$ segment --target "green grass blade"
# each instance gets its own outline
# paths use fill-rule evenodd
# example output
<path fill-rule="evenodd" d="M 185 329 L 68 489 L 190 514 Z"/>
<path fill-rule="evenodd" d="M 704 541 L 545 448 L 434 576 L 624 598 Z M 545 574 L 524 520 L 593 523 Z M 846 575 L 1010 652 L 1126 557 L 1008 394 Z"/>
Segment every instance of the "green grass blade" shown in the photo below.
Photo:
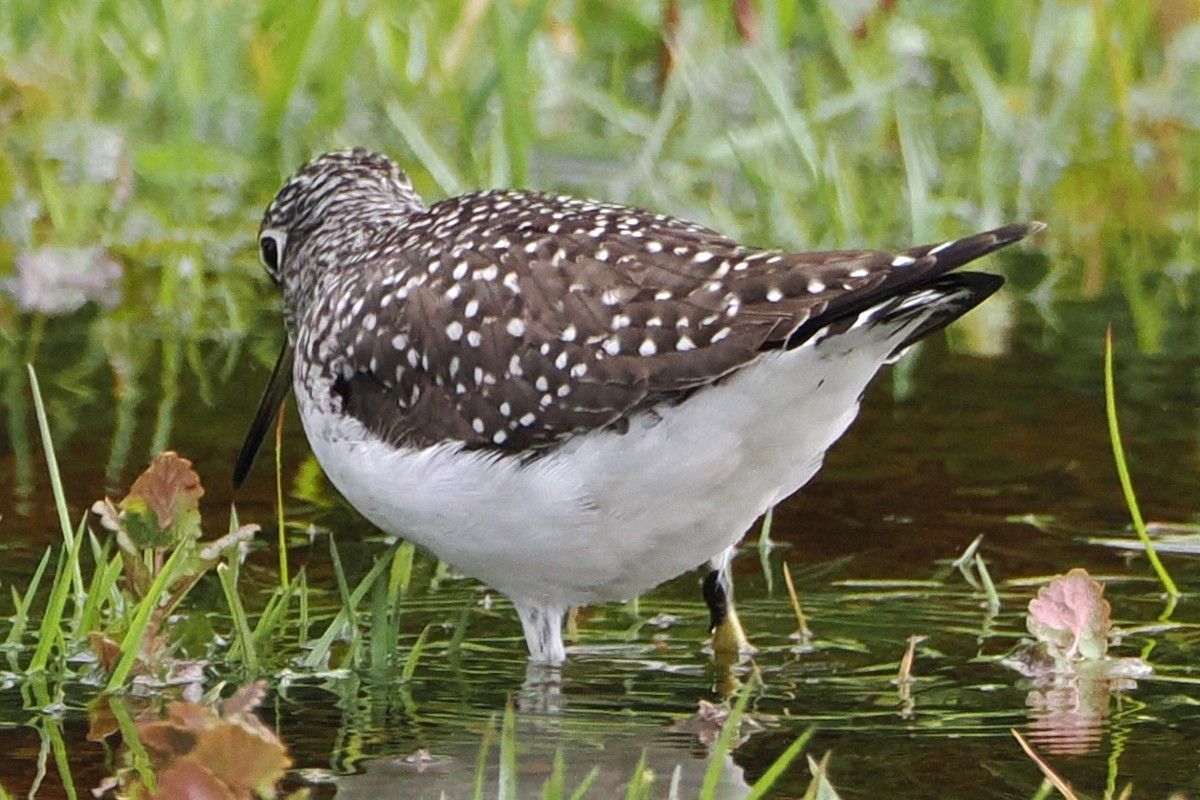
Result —
<path fill-rule="evenodd" d="M 64 542 L 67 550 L 74 550 L 73 536 L 74 532 L 71 524 L 60 473 L 38 379 L 32 364 L 27 365 L 33 399 L 54 498 Z M 77 596 L 84 595 L 84 586 L 79 564 L 70 565 L 72 583 Z"/>
<path fill-rule="evenodd" d="M 743 800 L 758 800 L 766 795 L 808 743 L 817 729 L 813 726 L 804 731 L 770 766 L 754 784 Z"/>
<path fill-rule="evenodd" d="M 332 535 L 329 540 L 331 556 L 338 590 L 342 603 L 342 609 L 347 616 L 347 620 L 351 628 L 357 628 L 358 622 L 356 609 L 359 598 L 354 598 L 350 590 L 335 540 Z M 375 584 L 373 579 L 369 585 Z"/>
<path fill-rule="evenodd" d="M 488 757 L 495 732 L 495 715 L 493 714 L 482 738 L 474 772 L 474 780 L 471 800 L 482 800 L 484 796 Z"/>
<path fill-rule="evenodd" d="M 987 599 L 989 616 L 994 617 L 998 615 L 1001 609 L 1001 599 L 982 555 L 976 553 L 974 560 L 984 592 Z"/>
<path fill-rule="evenodd" d="M 121 698 L 109 696 L 107 705 L 111 711 L 121 733 L 123 742 L 128 749 L 134 767 L 146 788 L 152 795 L 157 791 L 156 776 L 150 756 L 140 739 L 137 725 L 125 704 Z"/>
<path fill-rule="evenodd" d="M 590 789 L 599 776 L 600 771 L 598 766 L 594 766 L 583 779 L 575 791 L 571 795 L 569 800 L 582 800 Z"/>
<path fill-rule="evenodd" d="M 5 641 L 5 645 L 18 645 L 22 639 L 29 620 L 30 607 L 35 596 L 53 551 L 52 547 L 47 547 L 36 569 L 23 597 L 18 596 L 13 624 Z"/>
<path fill-rule="evenodd" d="M 264 138 L 277 137 L 290 97 L 300 82 L 301 72 L 320 14 L 320 0 L 302 0 L 298 2 L 273 1 L 264 6 L 265 25 L 275 37 L 276 46 L 272 50 L 272 80 L 262 88 L 263 106 L 259 128 Z"/>
<path fill-rule="evenodd" d="M 544 782 L 541 794 L 543 800 L 562 800 L 565 792 L 565 763 L 560 746 L 556 751 L 550 776 Z"/>
<path fill-rule="evenodd" d="M 388 665 L 394 652 L 398 636 L 398 613 L 393 613 L 393 608 L 389 602 L 385 576 L 381 576 L 372 587 L 371 596 L 369 638 L 368 642 L 369 662 L 373 670 L 381 670 Z"/>
<path fill-rule="evenodd" d="M 497 795 L 498 800 L 518 800 L 517 768 L 515 722 L 515 712 L 511 700 L 506 706 L 503 718 L 500 741 L 500 756 Z"/>
<path fill-rule="evenodd" d="M 37 773 L 28 796 L 32 798 L 38 796 L 38 790 L 46 775 L 45 764 L 48 751 L 52 753 L 68 800 L 76 800 L 77 796 L 71 770 L 70 753 L 66 745 L 60 720 L 54 714 L 41 714 L 35 724 L 43 741 L 37 764 Z M 30 688 L 38 707 L 44 709 L 52 705 L 52 699 L 44 675 L 36 675 L 30 682 Z M 61 703 L 61 685 L 56 685 L 56 695 L 53 699 L 53 704 Z"/>
<path fill-rule="evenodd" d="M 101 627 L 101 614 L 104 602 L 124 567 L 120 557 L 109 558 L 106 546 L 102 545 L 92 532 L 88 531 L 88 538 L 94 564 L 94 571 L 80 612 L 78 630 L 81 635 L 85 635 Z"/>
<path fill-rule="evenodd" d="M 463 608 L 455 625 L 446 653 L 448 659 L 453 662 L 460 658 L 462 645 L 466 635 L 471 611 L 474 606 L 473 600 Z"/>
<path fill-rule="evenodd" d="M 815 179 L 821 175 L 821 159 L 819 146 L 811 131 L 807 118 L 797 111 L 792 101 L 777 64 L 764 62 L 761 57 L 752 57 L 749 63 L 757 80 L 769 99 L 772 109 L 777 116 L 794 148 L 803 160 L 809 171 L 811 177 Z"/>
<path fill-rule="evenodd" d="M 496 38 L 496 52 L 500 97 L 502 101 L 502 129 L 506 155 L 510 164 L 510 174 L 505 182 L 520 187 L 527 185 L 529 152 L 532 147 L 532 136 L 535 130 L 534 113 L 530 106 L 531 88 L 535 83 L 536 76 L 530 72 L 528 61 L 528 40 L 547 4 L 547 0 L 537 0 L 527 6 L 520 25 L 514 18 L 514 9 L 511 0 L 500 0 L 493 3 L 491 10 Z"/>
<path fill-rule="evenodd" d="M 703 800 L 715 800 L 720 778 L 724 768 L 724 759 L 731 750 L 733 739 L 740 727 L 742 718 L 752 693 L 757 688 L 758 682 L 756 678 L 751 678 L 742 688 L 729 715 L 722 726 L 721 732 L 711 749 L 699 797 Z"/>
<path fill-rule="evenodd" d="M 625 800 L 650 800 L 650 794 L 653 784 L 653 773 L 646 766 L 646 756 L 644 750 L 640 756 L 627 787 Z"/>
<path fill-rule="evenodd" d="M 325 661 L 334 642 L 350 622 L 352 609 L 357 606 L 378 577 L 389 565 L 402 541 L 398 539 L 371 568 L 348 598 L 343 594 L 343 606 L 304 660 L 304 667 L 317 668 Z M 301 591 L 301 613 L 303 624 L 307 626 L 307 604 L 306 593 Z M 343 574 L 340 580 L 344 585 L 345 579 Z"/>
<path fill-rule="evenodd" d="M 430 628 L 430 626 L 426 626 L 421 632 L 412 647 L 405 661 L 401 674 L 401 682 L 407 682 L 411 681 L 415 673 L 420 657 L 424 650 Z"/>
<path fill-rule="evenodd" d="M 255 648 L 261 652 L 266 646 L 272 636 L 284 622 L 285 615 L 290 607 L 293 598 L 302 590 L 304 572 L 299 572 L 283 591 L 276 590 L 272 595 L 266 606 L 260 615 L 253 629 L 252 634 Z"/>
<path fill-rule="evenodd" d="M 233 622 L 237 644 L 241 647 L 244 665 L 253 674 L 258 670 L 258 656 L 255 646 L 255 640 L 249 624 L 245 609 L 238 594 L 234 572 L 227 563 L 222 563 L 217 566 L 217 573 Z"/>
<path fill-rule="evenodd" d="M 61 624 L 68 597 L 71 593 L 71 583 L 68 578 L 73 569 L 78 572 L 79 550 L 84 540 L 84 524 L 81 520 L 80 528 L 77 534 L 72 536 L 70 547 L 60 552 L 59 565 L 39 630 L 37 647 L 29 665 L 29 671 L 34 672 L 46 669 L 52 647 L 61 641 L 62 635 Z"/>
<path fill-rule="evenodd" d="M 412 569 L 415 552 L 415 546 L 410 542 L 404 541 L 393 558 L 389 572 L 387 591 L 387 597 L 389 604 L 395 606 L 408 592 L 412 576 Z"/>
<path fill-rule="evenodd" d="M 1169 597 L 1173 600 L 1181 595 L 1179 590 L 1159 558 L 1147 531 L 1132 484 L 1120 435 L 1116 407 L 1111 326 L 1106 333 L 1105 367 L 1105 390 L 1106 408 L 1109 432 L 1116 466 L 1123 493 L 1132 518 L 1135 530 L 1144 547 L 1148 559 Z M 1170 607 L 1165 615 L 1169 616 Z"/>
<path fill-rule="evenodd" d="M 142 601 L 136 606 L 132 622 L 121 643 L 122 655 L 105 688 L 105 692 L 114 692 L 121 688 L 136 662 L 141 649 L 141 644 L 153 612 L 160 602 L 166 588 L 173 579 L 179 562 L 184 558 L 187 550 L 182 548 L 173 551 L 153 581 Z"/>

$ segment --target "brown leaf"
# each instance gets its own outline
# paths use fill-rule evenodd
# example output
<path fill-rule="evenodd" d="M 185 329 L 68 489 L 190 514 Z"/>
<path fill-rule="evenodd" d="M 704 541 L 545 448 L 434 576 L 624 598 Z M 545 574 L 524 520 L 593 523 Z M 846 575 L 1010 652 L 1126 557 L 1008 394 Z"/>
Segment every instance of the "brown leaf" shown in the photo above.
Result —
<path fill-rule="evenodd" d="M 210 707 L 187 701 L 176 701 L 168 704 L 167 709 L 168 716 L 173 722 L 181 727 L 199 732 L 220 725 L 220 717 Z"/>
<path fill-rule="evenodd" d="M 237 797 L 249 796 L 250 792 L 271 788 L 280 780 L 291 763 L 283 745 L 274 734 L 259 723 L 252 726 L 224 720 L 221 725 L 202 734 L 188 758 L 210 770 L 212 774 L 229 787 Z"/>
<path fill-rule="evenodd" d="M 138 724 L 138 738 L 147 749 L 170 758 L 178 757 L 189 753 L 195 746 L 197 739 L 196 731 L 167 720 L 153 720 Z"/>
<path fill-rule="evenodd" d="M 168 528 L 180 514 L 197 510 L 199 498 L 205 493 L 198 475 L 193 469 L 191 462 L 172 451 L 165 451 L 155 458 L 145 472 L 137 478 L 126 497 L 120 503 L 123 510 L 135 505 L 139 500 L 155 513 L 160 530 Z"/>
<path fill-rule="evenodd" d="M 122 655 L 120 645 L 100 632 L 90 632 L 89 641 L 93 651 L 97 654 L 100 666 L 110 675 Z"/>
<path fill-rule="evenodd" d="M 189 757 L 185 757 L 175 761 L 169 768 L 158 773 L 157 778 L 157 792 L 154 797 L 160 800 L 243 800 L 250 800 L 251 795 L 247 793 L 240 794 L 224 783 L 204 765 Z"/>
<path fill-rule="evenodd" d="M 89 729 L 87 735 L 87 740 L 93 742 L 100 742 L 119 731 L 119 724 L 108 703 L 101 699 L 89 703 L 88 711 L 89 721 Z"/>

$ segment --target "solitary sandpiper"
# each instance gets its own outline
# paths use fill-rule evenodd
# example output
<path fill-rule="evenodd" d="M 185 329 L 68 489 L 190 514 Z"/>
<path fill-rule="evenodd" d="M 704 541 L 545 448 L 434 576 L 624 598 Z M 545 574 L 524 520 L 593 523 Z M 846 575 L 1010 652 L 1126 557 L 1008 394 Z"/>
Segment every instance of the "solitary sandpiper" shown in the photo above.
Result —
<path fill-rule="evenodd" d="M 743 245 L 700 225 L 643 210 L 562 195 L 506 190 L 467 193 L 426 207 L 403 171 L 384 155 L 358 149 L 318 156 L 287 181 L 265 211 L 258 238 L 261 261 L 282 292 L 287 339 L 235 469 L 235 482 L 241 483 L 288 387 L 293 387 L 308 441 L 333 485 L 372 523 L 421 546 L 512 599 L 534 662 L 563 662 L 562 621 L 569 607 L 633 597 L 706 561 L 715 567 L 704 586 L 716 622 L 723 613 L 727 557 L 757 517 L 813 478 L 827 450 L 855 419 L 864 389 L 882 365 L 980 303 L 1003 283 L 998 275 L 949 271 L 1039 230 L 1040 223 L 1017 224 L 943 243 L 901 250 L 792 253 Z"/>

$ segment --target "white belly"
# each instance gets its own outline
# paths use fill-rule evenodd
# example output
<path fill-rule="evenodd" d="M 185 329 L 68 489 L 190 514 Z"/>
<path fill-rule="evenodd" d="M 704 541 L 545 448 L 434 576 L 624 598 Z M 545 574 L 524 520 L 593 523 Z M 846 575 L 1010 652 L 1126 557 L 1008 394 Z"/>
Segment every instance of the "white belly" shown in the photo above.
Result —
<path fill-rule="evenodd" d="M 904 334 L 886 326 L 863 326 L 817 344 L 812 340 L 791 351 L 768 354 L 716 386 L 705 388 L 680 405 L 663 407 L 635 416 L 625 433 L 607 432 L 576 438 L 532 462 L 444 445 L 425 451 L 397 450 L 368 433 L 358 422 L 327 413 L 300 386 L 296 386 L 302 420 L 312 448 L 330 480 L 355 508 L 383 530 L 410 540 L 504 594 L 563 607 L 632 597 L 706 561 L 737 542 L 760 514 L 804 485 L 818 471 L 826 451 L 856 417 L 861 393 Z"/>

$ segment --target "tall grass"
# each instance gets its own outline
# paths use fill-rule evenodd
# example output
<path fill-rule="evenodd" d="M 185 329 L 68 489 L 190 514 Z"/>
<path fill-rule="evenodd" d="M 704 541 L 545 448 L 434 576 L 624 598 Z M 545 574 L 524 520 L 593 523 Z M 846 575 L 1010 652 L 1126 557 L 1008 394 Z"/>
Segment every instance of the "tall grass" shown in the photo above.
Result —
<path fill-rule="evenodd" d="M 1168 604 L 1162 615 L 1163 620 L 1169 618 L 1181 594 L 1175 582 L 1159 557 L 1148 532 L 1136 497 L 1126 459 L 1118 422 L 1113 357 L 1112 329 L 1106 332 L 1104 374 L 1106 412 L 1109 434 L 1120 486 L 1132 519 L 1135 531 L 1142 544 L 1148 560 L 1168 596 Z"/>

